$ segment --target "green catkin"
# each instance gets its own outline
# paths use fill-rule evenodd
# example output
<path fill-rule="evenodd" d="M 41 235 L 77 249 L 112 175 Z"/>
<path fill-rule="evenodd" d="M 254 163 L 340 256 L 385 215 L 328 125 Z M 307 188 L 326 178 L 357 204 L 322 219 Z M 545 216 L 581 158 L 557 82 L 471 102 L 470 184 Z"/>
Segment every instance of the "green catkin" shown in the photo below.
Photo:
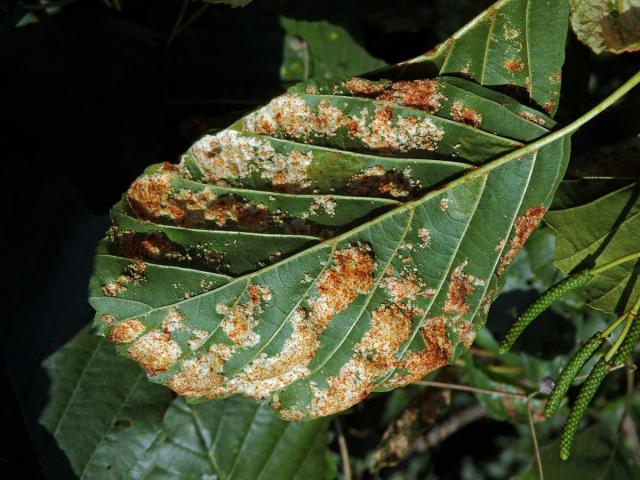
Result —
<path fill-rule="evenodd" d="M 601 334 L 601 332 L 597 332 L 586 342 L 581 347 L 571 359 L 561 373 L 551 393 L 548 398 L 544 408 L 544 415 L 548 417 L 554 415 L 560 406 L 565 395 L 572 384 L 575 378 L 585 364 L 604 342 L 604 338 Z"/>
<path fill-rule="evenodd" d="M 574 275 L 570 276 L 555 284 L 545 291 L 534 303 L 530 305 L 511 327 L 500 345 L 499 352 L 503 354 L 509 351 L 526 327 L 543 312 L 549 308 L 553 303 L 568 292 L 574 289 L 584 285 L 593 277 L 589 270 L 585 270 Z"/>
<path fill-rule="evenodd" d="M 578 427 L 580 420 L 586 411 L 592 399 L 608 372 L 610 365 L 601 357 L 592 370 L 583 384 L 573 407 L 563 429 L 562 434 L 560 448 L 560 456 L 562 460 L 567 460 L 570 455 L 572 446 Z"/>

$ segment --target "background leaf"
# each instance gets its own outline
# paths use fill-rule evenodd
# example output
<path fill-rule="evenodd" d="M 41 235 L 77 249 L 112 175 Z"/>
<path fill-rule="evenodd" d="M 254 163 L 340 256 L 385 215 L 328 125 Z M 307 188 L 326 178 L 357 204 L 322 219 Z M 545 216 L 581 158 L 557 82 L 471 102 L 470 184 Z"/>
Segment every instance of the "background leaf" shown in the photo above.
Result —
<path fill-rule="evenodd" d="M 640 232 L 640 222 L 638 214 L 640 207 L 638 181 L 621 187 L 619 180 L 583 180 L 582 184 L 593 183 L 591 187 L 585 187 L 586 191 L 602 192 L 595 198 L 586 197 L 588 201 L 574 200 L 578 205 L 574 206 L 568 201 L 570 193 L 562 194 L 566 207 L 548 213 L 544 220 L 557 231 L 557 243 L 555 263 L 562 271 L 567 272 L 580 268 L 602 265 L 630 253 L 638 251 L 637 239 Z M 600 310 L 619 313 L 628 309 L 640 293 L 640 282 L 638 278 L 638 260 L 625 263 L 594 277 L 587 285 L 588 304 Z M 562 191 L 573 188 L 570 183 Z"/>
<path fill-rule="evenodd" d="M 298 478 L 324 479 L 331 470 L 331 461 L 327 449 L 327 420 L 299 424 L 289 423 L 277 418 L 270 407 L 245 399 L 237 398 L 190 406 L 181 399 L 174 399 L 169 391 L 146 381 L 141 371 L 116 353 L 111 345 L 105 340 L 82 331 L 49 359 L 45 365 L 52 377 L 51 398 L 40 420 L 67 455 L 74 472 L 81 478 L 141 478 L 197 478 L 214 477 L 222 479 L 273 478 L 293 479 Z"/>
<path fill-rule="evenodd" d="M 571 25 L 579 40 L 586 44 L 597 54 L 605 52 L 620 53 L 637 51 L 640 47 L 640 2 L 633 0 L 614 1 L 610 0 L 570 0 L 571 12 Z"/>

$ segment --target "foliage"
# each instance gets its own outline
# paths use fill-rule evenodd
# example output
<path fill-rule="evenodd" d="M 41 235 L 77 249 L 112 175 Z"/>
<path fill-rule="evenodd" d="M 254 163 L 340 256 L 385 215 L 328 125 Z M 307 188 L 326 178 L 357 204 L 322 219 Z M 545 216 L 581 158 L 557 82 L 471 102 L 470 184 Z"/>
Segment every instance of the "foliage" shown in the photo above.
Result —
<path fill-rule="evenodd" d="M 216 230 L 231 238 L 269 239 L 273 244 L 253 242 L 244 250 L 224 247 L 233 258 L 210 269 L 196 252 L 185 266 L 179 256 L 131 261 L 140 252 L 114 257 L 114 231 L 98 245 L 91 299 L 98 311 L 99 331 L 111 333 L 109 313 L 121 319 L 196 303 L 244 278 L 278 270 L 321 244 L 349 237 L 445 192 L 468 191 L 474 182 L 467 168 L 494 173 L 525 166 L 503 154 L 520 148 L 561 172 L 538 142 L 550 134 L 568 137 L 575 129 L 557 131 L 547 111 L 566 126 L 608 95 L 640 68 L 635 55 L 597 55 L 569 34 L 560 103 L 560 69 L 565 53 L 567 2 L 528 0 L 525 16 L 519 0 L 503 0 L 484 12 L 490 0 L 363 2 L 357 0 L 218 2 L 170 0 L 150 7 L 137 0 L 97 2 L 2 3 L 0 60 L 6 81 L 2 137 L 9 182 L 5 278 L 0 337 L 7 404 L 2 466 L 21 467 L 24 477 L 81 478 L 453 478 L 457 479 L 536 478 L 541 467 L 547 478 L 636 478 L 640 458 L 637 425 L 639 411 L 631 357 L 622 365 L 638 330 L 625 330 L 626 316 L 617 322 L 616 338 L 623 339 L 592 402 L 572 411 L 582 414 L 570 460 L 559 461 L 561 428 L 596 358 L 590 358 L 581 371 L 566 369 L 585 341 L 610 327 L 638 296 L 634 260 L 595 276 L 586 289 L 577 288 L 556 301 L 516 341 L 511 352 L 500 356 L 499 345 L 511 323 L 547 289 L 585 266 L 599 268 L 621 252 L 632 253 L 637 163 L 637 113 L 640 98 L 635 91 L 572 135 L 571 163 L 556 194 L 546 180 L 518 190 L 519 175 L 502 175 L 503 184 L 489 192 L 527 195 L 547 189 L 545 224 L 532 234 L 497 282 L 474 286 L 466 301 L 475 310 L 480 293 L 496 287 L 489 313 L 462 315 L 476 340 L 469 350 L 456 336 L 455 312 L 443 312 L 457 256 L 442 275 L 445 280 L 431 306 L 420 296 L 395 302 L 384 275 L 369 308 L 347 338 L 334 325 L 350 315 L 349 307 L 337 314 L 319 339 L 331 349 L 342 342 L 344 357 L 305 388 L 324 390 L 346 365 L 376 365 L 378 350 L 362 352 L 360 345 L 378 307 L 397 303 L 399 310 L 446 316 L 450 365 L 432 371 L 418 383 L 393 389 L 374 378 L 375 391 L 337 417 L 291 424 L 276 417 L 269 403 L 236 397 L 194 404 L 147 380 L 144 371 L 85 328 L 90 312 L 84 294 L 94 245 L 111 222 L 149 237 L 152 255 L 157 232 L 181 244 L 202 243 Z M 390 81 L 438 78 L 437 87 L 446 94 L 435 113 L 392 102 L 397 119 L 414 115 L 444 130 L 436 151 L 378 152 L 337 129 L 337 135 L 311 136 L 310 144 L 281 134 L 251 136 L 237 120 L 287 89 L 318 111 L 312 100 L 348 101 L 347 118 L 361 105 L 380 105 L 386 100 L 354 95 L 345 82 L 368 71 L 366 85 L 394 94 Z M 307 178 L 313 183 L 296 192 L 274 187 L 273 165 L 261 161 L 249 177 L 228 176 L 226 183 L 201 181 L 191 147 L 178 170 L 175 161 L 200 136 L 221 132 L 267 142 L 279 155 L 300 148 L 315 155 Z M 169 178 L 171 195 L 224 199 L 223 205 L 263 205 L 270 213 L 264 231 L 250 232 L 229 216 L 212 219 L 214 229 L 144 218 L 131 202 L 132 187 L 106 217 L 105 211 L 132 182 L 139 187 L 147 178 Z M 458 238 L 472 258 L 461 272 L 485 281 L 471 268 L 497 258 L 491 212 L 523 213 L 513 201 L 496 199 L 496 209 L 453 209 L 453 197 L 428 211 L 429 222 L 455 213 L 472 219 L 468 230 Z M 584 2 L 570 2 L 572 29 L 585 44 L 633 49 L 632 2 L 616 2 L 595 29 L 585 23 Z M 386 169 L 409 166 L 414 184 L 397 175 L 366 185 L 379 192 L 354 191 L 352 178 L 380 164 Z M 289 268 L 261 294 L 256 331 L 262 335 L 268 294 L 294 298 L 280 287 L 294 286 Z M 439 228 L 429 232 L 431 244 L 401 256 L 408 261 L 430 259 L 448 245 L 434 241 Z M 304 230 L 284 232 L 271 213 L 279 209 L 305 218 Z M 169 333 L 185 351 L 201 332 L 166 321 Z M 541 414 L 554 380 L 568 388 L 556 394 L 559 414 L 547 419 Z M 382 247 L 395 242 L 389 229 L 367 240 L 377 261 Z M 279 337 L 272 337 L 270 355 L 280 351 L 290 331 L 285 321 Z M 261 266 L 264 256 L 286 247 L 294 254 Z M 451 132 L 464 139 L 453 158 L 446 149 Z M 592 356 L 602 358 L 613 347 L 606 343 Z M 358 293 L 353 303 L 364 307 L 368 295 Z M 533 437 L 541 447 L 541 465 L 536 461 Z M 398 254 L 396 274 L 407 272 Z M 417 314 L 412 320 L 412 335 L 420 325 Z M 244 3 L 243 9 L 214 3 Z M 409 357 L 393 356 L 392 367 Z M 291 239 L 309 242 L 296 249 Z M 204 221 L 195 212 L 188 221 Z M 477 12 L 479 16 L 456 33 Z"/>
<path fill-rule="evenodd" d="M 411 383 L 456 358 L 472 342 L 504 280 L 506 270 L 541 219 L 567 166 L 570 132 L 534 149 L 516 149 L 547 133 L 553 121 L 541 113 L 469 81 L 447 77 L 390 82 L 384 69 L 375 81 L 357 77 L 328 84 L 319 78 L 298 86 L 214 135 L 206 135 L 190 147 L 179 165 L 149 167 L 111 212 L 113 227 L 99 248 L 90 301 L 96 310 L 95 329 L 118 346 L 118 351 L 137 361 L 151 379 L 192 400 L 209 400 L 235 394 L 268 400 L 284 419 L 299 420 L 330 415 L 347 409 L 377 389 L 388 389 Z M 548 26 L 545 37 L 536 38 L 531 25 L 545 21 L 548 9 L 532 9 L 523 25 L 499 24 L 500 38 L 486 41 L 505 45 L 487 55 L 456 48 L 484 27 L 525 9 L 525 3 L 508 2 L 479 17 L 447 43 L 451 49 L 442 63 L 444 73 L 469 71 L 452 67 L 466 58 L 479 59 L 482 71 L 521 69 L 529 61 L 530 90 L 545 89 L 549 78 L 561 69 L 562 57 L 535 48 L 563 41 L 566 29 L 561 20 Z M 532 70 L 535 63 L 547 72 L 540 76 Z"/>

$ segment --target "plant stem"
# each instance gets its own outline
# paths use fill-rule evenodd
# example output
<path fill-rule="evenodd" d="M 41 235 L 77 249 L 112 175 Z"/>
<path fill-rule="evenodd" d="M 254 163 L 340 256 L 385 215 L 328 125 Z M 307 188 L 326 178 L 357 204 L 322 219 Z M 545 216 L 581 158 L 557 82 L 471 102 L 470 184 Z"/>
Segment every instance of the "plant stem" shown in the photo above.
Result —
<path fill-rule="evenodd" d="M 539 394 L 539 391 L 533 393 L 527 397 L 526 405 L 529 427 L 531 432 L 534 449 L 539 476 L 539 480 L 544 480 L 544 473 L 540 450 L 536 432 L 535 425 L 531 408 L 531 402 L 533 398 Z"/>
<path fill-rule="evenodd" d="M 624 314 L 621 316 L 612 323 L 606 330 L 601 333 L 601 337 L 605 338 L 611 335 L 626 318 L 629 314 Z"/>
<path fill-rule="evenodd" d="M 351 468 L 350 463 L 350 458 L 346 441 L 340 422 L 337 417 L 334 422 L 336 429 L 338 443 L 340 452 L 342 466 L 343 480 L 352 480 Z"/>
<path fill-rule="evenodd" d="M 523 394 L 524 393 L 508 392 L 479 388 L 470 386 L 430 381 L 420 381 L 415 384 L 425 386 L 446 389 L 464 391 L 481 394 L 520 398 L 527 400 L 527 395 Z"/>
<path fill-rule="evenodd" d="M 640 251 L 639 251 L 624 256 L 595 268 L 590 271 L 592 275 L 595 275 L 603 272 L 621 264 L 635 259 L 640 258 Z"/>
<path fill-rule="evenodd" d="M 638 297 L 631 310 L 621 318 L 627 317 L 626 323 L 623 330 L 619 336 L 614 344 L 604 357 L 607 362 L 611 360 L 619 348 L 626 337 L 632 325 L 638 316 L 640 309 L 640 297 Z M 614 326 L 615 325 L 618 321 L 614 322 Z"/>
<path fill-rule="evenodd" d="M 614 344 L 606 354 L 604 358 L 608 363 L 612 359 L 615 354 L 624 340 L 629 331 L 634 320 L 634 315 L 626 315 L 626 322 L 623 330 L 616 340 Z"/>

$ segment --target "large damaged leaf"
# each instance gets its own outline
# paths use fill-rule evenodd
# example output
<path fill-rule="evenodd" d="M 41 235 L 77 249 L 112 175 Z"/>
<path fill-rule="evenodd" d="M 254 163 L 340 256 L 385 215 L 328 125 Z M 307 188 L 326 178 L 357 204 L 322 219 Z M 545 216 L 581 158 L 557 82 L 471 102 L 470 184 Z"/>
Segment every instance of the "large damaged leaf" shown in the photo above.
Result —
<path fill-rule="evenodd" d="M 470 344 L 485 320 L 489 305 L 501 289 L 506 270 L 544 214 L 565 171 L 569 150 L 569 137 L 515 154 L 515 150 L 547 134 L 554 124 L 552 118 L 505 95 L 464 79 L 443 75 L 436 78 L 315 80 L 296 86 L 221 132 L 202 137 L 185 153 L 180 164 L 152 166 L 133 184 L 112 211 L 113 226 L 98 249 L 90 299 L 97 312 L 94 327 L 145 370 L 151 381 L 161 383 L 192 401 L 239 395 L 268 400 L 283 418 L 295 420 L 326 416 L 353 406 L 373 391 L 405 385 L 456 359 Z M 506 5 L 524 11 L 530 1 L 497 3 L 497 13 Z M 557 39 L 546 34 L 539 43 L 564 41 L 564 32 Z M 549 68 L 549 75 L 561 69 L 561 56 Z"/>

